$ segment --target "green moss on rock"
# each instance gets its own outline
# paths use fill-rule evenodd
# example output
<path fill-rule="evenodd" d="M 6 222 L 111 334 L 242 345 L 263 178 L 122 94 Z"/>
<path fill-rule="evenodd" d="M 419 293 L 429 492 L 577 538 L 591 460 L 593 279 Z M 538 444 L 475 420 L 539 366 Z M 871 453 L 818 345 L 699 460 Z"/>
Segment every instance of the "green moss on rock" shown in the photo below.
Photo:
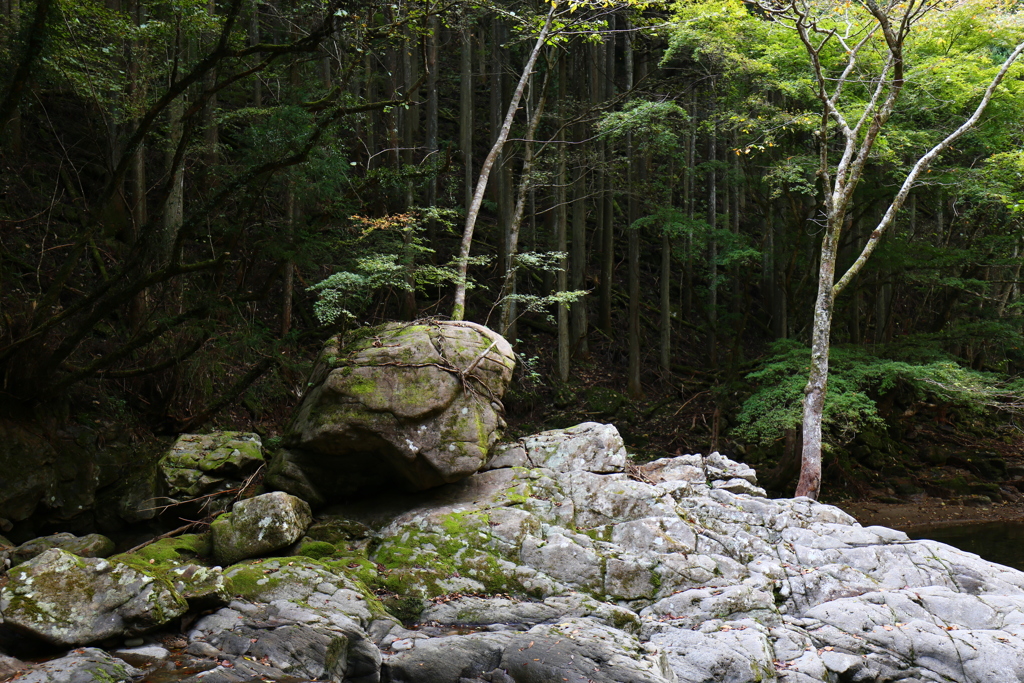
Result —
<path fill-rule="evenodd" d="M 335 553 L 336 549 L 334 545 L 323 541 L 313 541 L 305 540 L 299 544 L 297 555 L 307 557 L 313 559 L 320 559 L 329 557 Z"/>

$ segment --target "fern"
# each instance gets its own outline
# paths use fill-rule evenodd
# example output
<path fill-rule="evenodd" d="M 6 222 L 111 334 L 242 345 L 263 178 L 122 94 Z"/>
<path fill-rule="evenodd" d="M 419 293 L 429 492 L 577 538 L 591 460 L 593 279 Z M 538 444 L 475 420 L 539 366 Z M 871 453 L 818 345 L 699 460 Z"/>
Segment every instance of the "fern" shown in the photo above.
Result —
<path fill-rule="evenodd" d="M 904 392 L 909 400 L 945 402 L 979 414 L 989 410 L 1018 410 L 1024 402 L 1021 392 L 1024 384 L 1011 382 L 999 375 L 970 369 L 949 358 L 934 355 L 927 361 L 915 362 L 876 355 L 864 349 L 836 346 L 831 353 L 829 381 L 823 419 L 824 438 L 830 444 L 843 444 L 866 427 L 885 424 L 876 402 L 894 390 Z M 732 437 L 751 443 L 768 443 L 781 438 L 786 430 L 798 427 L 801 421 L 803 392 L 809 370 L 810 349 L 792 341 L 785 340 L 775 344 L 772 353 L 757 370 L 746 376 L 757 387 L 740 409 Z"/>

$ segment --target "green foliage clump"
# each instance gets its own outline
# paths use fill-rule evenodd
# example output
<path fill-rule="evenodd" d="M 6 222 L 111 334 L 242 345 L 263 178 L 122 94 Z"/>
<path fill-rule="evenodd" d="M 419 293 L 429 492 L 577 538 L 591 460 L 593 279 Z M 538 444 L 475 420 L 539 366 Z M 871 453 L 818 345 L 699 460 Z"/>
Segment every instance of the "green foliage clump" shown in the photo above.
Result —
<path fill-rule="evenodd" d="M 831 351 L 829 380 L 823 420 L 824 437 L 828 443 L 845 443 L 861 430 L 874 425 L 884 425 L 884 420 L 878 409 L 878 400 L 894 391 L 902 392 L 908 402 L 929 400 L 947 403 L 978 413 L 992 409 L 1009 409 L 1019 402 L 1019 387 L 995 374 L 970 369 L 949 358 L 933 353 L 928 360 L 908 360 L 877 355 L 863 348 L 836 346 Z M 790 340 L 784 340 L 774 345 L 772 354 L 746 378 L 756 385 L 755 392 L 742 404 L 732 436 L 748 442 L 766 444 L 781 438 L 786 430 L 799 427 L 802 417 L 802 401 L 810 364 L 810 349 Z"/>

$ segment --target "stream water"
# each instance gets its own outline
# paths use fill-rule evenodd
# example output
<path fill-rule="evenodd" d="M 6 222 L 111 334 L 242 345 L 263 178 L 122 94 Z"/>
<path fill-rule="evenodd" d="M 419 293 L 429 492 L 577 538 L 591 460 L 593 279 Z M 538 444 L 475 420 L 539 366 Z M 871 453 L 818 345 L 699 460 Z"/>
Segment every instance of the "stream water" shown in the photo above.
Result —
<path fill-rule="evenodd" d="M 978 555 L 985 559 L 1024 571 L 1024 522 L 992 522 L 986 523 L 935 528 L 907 533 L 911 538 L 918 539 L 924 538 L 939 541 Z"/>

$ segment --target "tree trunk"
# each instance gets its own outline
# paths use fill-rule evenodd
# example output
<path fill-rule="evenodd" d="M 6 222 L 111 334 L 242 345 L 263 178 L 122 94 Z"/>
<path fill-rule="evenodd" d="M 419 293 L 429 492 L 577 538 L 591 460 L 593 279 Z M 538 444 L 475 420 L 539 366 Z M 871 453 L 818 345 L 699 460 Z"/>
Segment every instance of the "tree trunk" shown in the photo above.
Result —
<path fill-rule="evenodd" d="M 708 350 L 709 364 L 711 368 L 718 368 L 718 329 L 718 245 L 715 233 L 717 226 L 717 172 L 714 165 L 717 160 L 717 127 L 714 123 L 714 88 L 711 89 L 712 107 L 710 114 L 713 123 L 708 138 L 708 158 L 711 165 L 709 170 L 707 184 L 708 199 L 707 220 L 709 227 L 708 260 Z"/>
<path fill-rule="evenodd" d="M 214 93 L 209 95 L 203 108 L 202 116 L 203 144 L 204 152 L 203 157 L 206 168 L 204 171 L 207 178 L 213 179 L 210 169 L 218 162 L 219 128 L 216 118 L 217 95 Z M 214 67 L 203 77 L 203 90 L 209 92 L 215 89 L 217 81 L 217 71 Z M 215 0 L 207 0 L 207 12 L 212 22 L 215 20 L 216 6 Z"/>
<path fill-rule="evenodd" d="M 476 186 L 471 204 L 467 210 L 467 215 L 457 262 L 456 284 L 452 316 L 452 320 L 463 320 L 465 313 L 465 296 L 467 281 L 468 262 L 475 226 L 491 170 L 497 157 L 505 143 L 520 101 L 537 59 L 550 31 L 557 4 L 552 4 L 547 14 L 545 22 L 524 68 L 506 113 L 505 119 L 498 137 L 484 161 Z"/>
<path fill-rule="evenodd" d="M 607 174 L 603 173 L 602 180 L 606 183 L 598 201 L 603 201 L 602 226 L 600 301 L 600 327 L 610 337 L 613 333 L 612 312 L 613 308 L 612 299 L 615 258 L 614 249 L 615 245 L 614 230 L 614 191 L 605 178 Z M 614 75 L 615 59 L 615 15 L 608 15 L 609 34 L 602 46 L 604 56 L 605 76 L 604 99 L 611 99 L 615 93 Z M 601 141 L 601 161 L 610 160 L 612 152 L 610 143 Z"/>
<path fill-rule="evenodd" d="M 550 75 L 548 71 L 540 89 L 539 101 L 534 101 L 537 97 L 536 88 L 531 87 L 528 103 L 529 123 L 524 145 L 524 157 L 516 204 L 512 220 L 505 252 L 504 273 L 504 281 L 499 299 L 501 303 L 499 333 L 514 342 L 517 313 L 517 304 L 513 297 L 517 291 L 517 269 L 515 261 L 518 250 L 520 229 L 527 202 L 532 203 L 533 188 L 534 140 L 546 102 L 546 91 Z"/>
<path fill-rule="evenodd" d="M 667 233 L 663 233 L 661 239 L 660 295 L 660 309 L 661 313 L 660 326 L 660 354 L 659 358 L 661 370 L 666 373 L 670 373 L 671 359 L 672 315 L 671 306 L 671 262 L 673 245 L 670 237 Z"/>
<path fill-rule="evenodd" d="M 628 200 L 627 254 L 628 268 L 628 323 L 627 327 L 628 347 L 627 392 L 630 398 L 639 399 L 644 395 L 640 375 L 641 361 L 640 328 L 640 290 L 639 255 L 640 247 L 639 232 L 635 224 L 639 217 L 639 209 L 636 183 L 638 172 L 639 160 L 634 158 L 634 153 L 631 131 L 626 138 L 628 166 L 627 184 Z M 627 21 L 626 25 L 624 65 L 627 91 L 633 89 L 634 77 L 634 37 L 631 24 Z"/>
<path fill-rule="evenodd" d="M 818 291 L 813 315 L 810 371 L 803 404 L 801 472 L 795 495 L 817 499 L 821 482 L 822 442 L 822 424 L 824 404 L 826 395 L 829 364 L 830 338 L 834 299 L 833 293 L 837 244 L 844 216 L 831 216 L 822 241 L 818 283 Z"/>
<path fill-rule="evenodd" d="M 285 179 L 285 233 L 288 253 L 285 258 L 283 277 L 281 336 L 287 336 L 291 330 L 293 309 L 295 265 L 293 252 L 295 247 L 296 226 L 298 210 L 296 202 L 294 180 L 289 172 Z M 289 85 L 288 97 L 291 102 L 295 103 L 299 101 L 299 88 L 301 84 L 301 75 L 298 61 L 293 60 L 289 68 Z M 298 38 L 297 34 L 293 32 L 293 39 Z"/>
<path fill-rule="evenodd" d="M 400 293 L 402 319 L 413 320 L 417 317 L 416 286 L 413 270 L 415 269 L 415 252 L 412 247 L 414 236 L 412 230 L 407 228 L 403 235 L 404 259 L 407 272 L 405 278 L 405 287 Z M 403 166 L 410 170 L 416 161 L 414 153 L 419 117 L 419 105 L 411 105 L 401 111 L 402 151 L 401 156 Z M 418 65 L 416 46 L 417 42 L 411 32 L 407 31 L 402 50 L 402 59 L 403 89 L 406 94 L 410 93 L 417 79 Z M 403 203 L 403 211 L 410 211 L 416 202 L 414 180 L 410 176 L 405 183 Z"/>
<path fill-rule="evenodd" d="M 294 275 L 295 267 L 293 258 L 289 256 L 285 259 L 283 278 L 282 310 L 281 323 L 281 337 L 287 336 L 291 330 L 292 322 L 294 287 Z M 294 240 L 295 229 L 296 211 L 294 190 L 292 182 L 286 180 L 285 211 L 285 228 L 290 242 Z"/>
<path fill-rule="evenodd" d="M 260 32 L 260 15 L 258 2 L 252 2 L 252 12 L 248 29 L 248 38 L 250 46 L 259 44 L 261 39 Z M 261 78 L 257 77 L 253 79 L 253 90 L 252 94 L 254 107 L 262 107 L 263 103 L 262 90 L 262 82 Z"/>
<path fill-rule="evenodd" d="M 556 292 L 561 293 L 567 291 L 568 278 L 567 265 L 567 198 L 566 145 L 564 133 L 559 135 L 557 150 L 557 163 L 555 201 L 555 241 L 556 249 L 562 256 L 556 278 Z M 557 332 L 558 338 L 557 355 L 558 375 L 561 382 L 567 382 L 569 377 L 571 347 L 569 321 L 569 310 L 566 304 L 560 302 L 557 306 Z M 560 55 L 558 62 L 558 81 L 559 129 L 563 129 L 566 116 L 566 78 L 565 55 Z"/>
<path fill-rule="evenodd" d="M 581 291 L 586 289 L 586 225 L 587 217 L 586 200 L 587 194 L 586 175 L 581 155 L 577 155 L 577 160 L 574 166 L 571 249 L 570 260 L 570 290 Z M 586 297 L 575 299 L 571 305 L 571 342 L 573 350 L 581 357 L 589 357 L 587 338 L 588 327 Z M 577 46 L 573 62 L 573 79 L 578 97 L 578 101 L 584 101 L 585 71 L 583 63 L 584 46 Z M 587 142 L 583 123 L 575 123 L 573 137 L 580 149 Z"/>
<path fill-rule="evenodd" d="M 686 145 L 686 167 L 684 185 L 684 205 L 687 217 L 691 223 L 695 217 L 695 201 L 696 181 L 695 162 L 697 142 L 697 99 L 695 91 L 691 97 L 689 128 Z M 686 233 L 686 251 L 684 268 L 683 301 L 683 316 L 689 316 L 693 310 L 694 252 L 694 241 L 692 226 Z"/>
<path fill-rule="evenodd" d="M 430 17 L 428 24 L 429 29 L 427 37 L 426 63 L 425 68 L 428 74 L 427 85 L 426 132 L 426 153 L 432 165 L 438 162 L 437 156 L 439 151 L 438 134 L 439 99 L 438 88 L 438 50 L 439 34 L 441 30 L 439 18 L 435 15 Z M 438 180 L 437 173 L 432 172 L 427 179 L 426 206 L 431 207 L 437 206 Z M 436 242 L 436 221 L 429 219 L 427 223 L 427 243 L 433 246 Z"/>
<path fill-rule="evenodd" d="M 170 256 L 183 222 L 184 194 L 184 159 L 177 159 L 177 151 L 182 141 L 184 104 L 183 95 L 174 99 L 167 107 L 169 129 L 168 149 L 165 156 L 165 168 L 170 177 L 170 183 L 162 218 L 162 235 L 159 262 L 164 263 Z"/>
<path fill-rule="evenodd" d="M 472 203 L 473 191 L 473 101 L 474 88 L 472 74 L 472 24 L 461 30 L 460 95 L 460 149 L 463 155 L 464 171 L 464 205 L 467 210 Z"/>
<path fill-rule="evenodd" d="M 18 103 L 14 103 L 7 119 L 5 128 L 4 122 L 0 119 L 0 138 L 14 157 L 20 157 L 22 153 L 22 139 L 21 108 Z M 8 54 L 14 56 L 13 47 L 16 43 L 17 37 L 20 31 L 20 17 L 21 13 L 20 0 L 9 0 L 7 12 L 9 32 L 8 37 Z"/>

